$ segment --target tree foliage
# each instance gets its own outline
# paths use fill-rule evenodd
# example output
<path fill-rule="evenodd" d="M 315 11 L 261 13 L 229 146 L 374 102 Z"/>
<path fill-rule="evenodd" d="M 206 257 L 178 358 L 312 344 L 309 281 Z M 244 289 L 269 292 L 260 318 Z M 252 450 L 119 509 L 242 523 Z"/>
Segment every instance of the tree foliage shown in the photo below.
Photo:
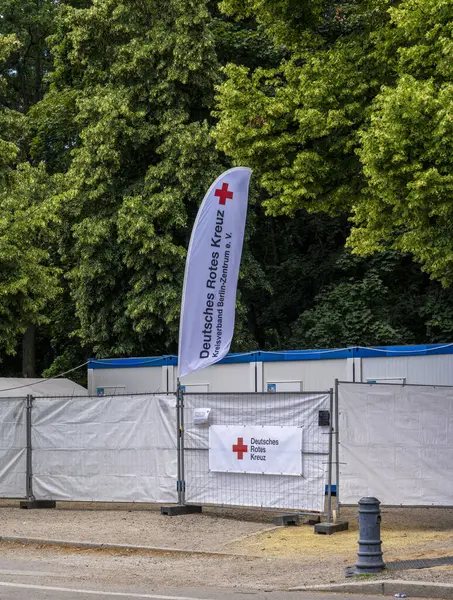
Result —
<path fill-rule="evenodd" d="M 230 63 L 226 69 L 227 79 L 218 90 L 217 145 L 236 161 L 254 166 L 268 195 L 265 205 L 269 214 L 293 214 L 302 208 L 312 211 L 352 212 L 353 227 L 348 244 L 354 251 L 364 255 L 389 248 L 412 254 L 432 276 L 447 285 L 453 283 L 451 229 L 453 210 L 451 199 L 452 171 L 450 158 L 452 147 L 452 5 L 442 0 L 404 0 L 396 6 L 383 2 L 362 2 L 333 5 L 307 35 L 298 34 L 298 43 L 291 44 L 291 56 L 274 69 L 250 69 Z M 301 26 L 306 22 L 294 11 L 276 10 L 275 3 L 265 1 L 245 3 L 247 16 L 254 15 L 279 37 L 294 31 L 293 18 L 298 18 Z M 226 9 L 241 12 L 239 3 L 225 2 Z M 278 24 L 267 24 L 271 16 Z"/>
<path fill-rule="evenodd" d="M 48 181 L 46 173 L 43 167 L 34 168 L 25 163 L 16 169 L 9 182 L 0 193 L 0 204 L 2 211 L 0 222 L 0 283 L 2 292 L 0 296 L 0 345 L 8 353 L 15 353 L 18 336 L 25 332 L 30 325 L 47 322 L 47 311 L 48 303 L 55 298 L 59 290 L 58 283 L 58 270 L 53 266 L 48 246 L 51 236 L 49 227 L 54 219 L 55 210 L 49 198 Z"/>
<path fill-rule="evenodd" d="M 404 252 L 411 252 L 433 277 L 448 285 L 453 284 L 453 243 L 451 233 L 453 218 L 453 169 L 451 159 L 453 148 L 453 66 L 453 5 L 441 0 L 416 1 L 408 0 L 390 10 L 391 26 L 378 37 L 377 51 L 383 54 L 391 52 L 397 57 L 395 82 L 383 87 L 372 102 L 369 121 L 361 134 L 361 146 L 358 152 L 366 179 L 366 192 L 354 208 L 354 227 L 349 244 L 363 255 L 390 246 Z"/>
<path fill-rule="evenodd" d="M 48 200 L 48 181 L 44 167 L 33 168 L 29 164 L 17 162 L 23 157 L 20 146 L 20 137 L 25 135 L 26 120 L 20 113 L 9 108 L 9 92 L 7 78 L 3 76 L 0 79 L 0 124 L 1 128 L 0 147 L 0 204 L 1 208 L 0 227 L 0 347 L 8 353 L 15 353 L 18 337 L 32 324 L 45 322 L 47 304 L 58 294 L 57 272 L 51 263 L 51 258 L 47 247 L 49 227 L 55 213 L 53 204 Z M 6 65 L 11 54 L 20 49 L 20 43 L 13 34 L 6 36 L 0 36 L 0 56 L 1 72 L 5 73 Z"/>
<path fill-rule="evenodd" d="M 41 99 L 46 89 L 45 76 L 52 67 L 52 62 L 47 48 L 46 37 L 52 32 L 54 16 L 59 4 L 54 0 L 0 0 L 0 13 L 1 17 L 0 30 L 2 34 L 13 35 L 19 42 L 11 51 L 6 61 L 6 77 L 9 88 L 9 105 L 26 114 L 30 107 Z"/>
<path fill-rule="evenodd" d="M 35 111 L 36 116 L 49 115 L 51 119 L 35 138 L 36 148 L 48 156 L 55 169 L 64 168 L 67 160 L 58 156 L 62 145 L 72 146 L 63 198 L 62 213 L 71 230 L 64 236 L 61 250 L 79 322 L 77 335 L 97 353 L 102 355 L 168 351 L 176 339 L 180 293 L 188 233 L 187 224 L 193 221 L 197 206 L 219 165 L 209 133 L 209 108 L 217 67 L 213 40 L 208 29 L 208 14 L 203 4 L 190 1 L 159 2 L 147 0 L 142 3 L 100 0 L 87 8 L 63 7 L 53 41 L 55 65 L 50 92 Z M 72 139 L 61 137 L 61 125 L 66 119 L 68 107 L 74 125 L 66 133 Z"/>
<path fill-rule="evenodd" d="M 8 86 L 5 78 L 7 71 L 6 62 L 12 52 L 21 45 L 14 35 L 0 35 L 0 185 L 4 188 L 7 184 L 13 167 L 20 151 L 17 141 L 23 129 L 23 125 L 21 117 L 19 113 L 11 109 L 8 105 Z"/>
<path fill-rule="evenodd" d="M 290 57 L 273 69 L 258 68 L 254 70 L 230 63 L 226 68 L 227 79 L 219 88 L 217 100 L 217 114 L 219 121 L 216 130 L 217 145 L 236 162 L 249 164 L 253 167 L 268 195 L 265 205 L 270 215 L 293 215 L 302 208 L 312 211 L 326 211 L 333 214 L 348 211 L 362 193 L 363 183 L 362 167 L 356 152 L 359 142 L 359 133 L 365 121 L 370 99 L 376 95 L 388 69 L 376 56 L 369 29 L 378 20 L 374 12 L 354 5 L 356 10 L 340 6 L 329 12 L 310 36 L 301 37 L 300 43 L 293 48 Z M 292 25 L 290 20 L 282 23 L 288 36 Z M 385 20 L 385 11 L 380 20 Z M 274 4 L 263 2 L 263 6 Z"/>
<path fill-rule="evenodd" d="M 51 375 L 81 363 L 89 356 L 142 355 L 175 352 L 183 272 L 187 246 L 198 206 L 214 177 L 234 163 L 252 167 L 254 174 L 239 287 L 234 350 L 450 341 L 453 331 L 453 307 L 447 287 L 453 282 L 452 201 L 452 6 L 443 0 L 350 0 L 343 3 L 299 0 L 0 0 L 0 335 L 0 348 L 6 370 L 16 372 L 4 353 L 16 351 L 21 333 L 32 325 L 38 325 L 39 368 Z"/>
<path fill-rule="evenodd" d="M 46 69 L 44 37 L 47 33 L 53 7 L 51 2 L 18 2 L 14 0 L 0 1 L 1 24 L 0 39 L 0 205 L 0 349 L 7 354 L 15 354 L 21 336 L 29 327 L 48 322 L 48 306 L 59 294 L 58 273 L 51 250 L 56 203 L 49 197 L 50 186 L 45 167 L 41 165 L 32 166 L 28 160 L 28 119 L 26 114 L 30 104 L 39 100 L 44 90 L 43 79 Z"/>

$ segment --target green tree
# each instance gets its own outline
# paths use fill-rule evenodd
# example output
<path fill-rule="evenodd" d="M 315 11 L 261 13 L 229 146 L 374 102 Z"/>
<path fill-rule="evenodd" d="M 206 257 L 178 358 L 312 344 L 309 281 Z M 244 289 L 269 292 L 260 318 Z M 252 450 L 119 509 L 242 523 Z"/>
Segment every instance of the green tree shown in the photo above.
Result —
<path fill-rule="evenodd" d="M 21 149 L 15 142 L 25 135 L 25 118 L 19 113 L 8 108 L 9 92 L 6 77 L 0 77 L 0 122 L 1 126 L 0 149 L 0 204 L 1 208 L 0 227 L 0 348 L 9 354 L 15 353 L 18 339 L 31 325 L 42 323 L 46 320 L 46 309 L 48 302 L 58 294 L 57 273 L 51 264 L 47 246 L 49 242 L 49 225 L 54 218 L 54 205 L 46 199 L 48 194 L 48 179 L 44 167 L 33 168 L 26 163 L 21 163 Z M 0 73 L 6 69 L 10 53 L 18 50 L 19 42 L 14 35 L 0 36 Z"/>
<path fill-rule="evenodd" d="M 209 29 L 210 19 L 205 3 L 188 0 L 128 2 L 119 0 L 100 0 L 86 8 L 62 7 L 57 22 L 57 32 L 53 38 L 55 65 L 50 91 L 34 111 L 36 136 L 32 142 L 37 155 L 46 156 L 55 173 L 67 171 L 62 199 L 61 263 L 69 278 L 69 286 L 79 323 L 76 333 L 98 355 L 163 352 L 175 349 L 183 269 L 190 228 L 200 201 L 213 178 L 223 168 L 216 154 L 210 134 L 209 109 L 212 100 L 213 84 L 218 75 L 213 39 Z M 73 122 L 65 131 L 64 123 Z"/>
<path fill-rule="evenodd" d="M 393 84 L 383 87 L 371 105 L 369 124 L 361 133 L 361 147 L 358 152 L 366 178 L 366 191 L 354 207 L 354 227 L 349 243 L 358 253 L 365 254 L 388 247 L 412 253 L 432 276 L 448 286 L 453 283 L 453 239 L 451 232 L 453 217 L 453 170 L 451 159 L 453 148 L 453 74 L 452 59 L 453 5 L 439 0 L 407 0 L 389 10 L 392 24 L 378 38 L 377 49 L 382 55 L 391 52 L 397 57 L 396 78 Z"/>
<path fill-rule="evenodd" d="M 2 189 L 7 185 L 12 172 L 13 167 L 19 155 L 20 151 L 17 141 L 23 133 L 24 124 L 20 114 L 16 111 L 12 110 L 8 105 L 8 86 L 5 77 L 7 70 L 6 62 L 11 53 L 21 45 L 14 35 L 0 35 L 0 185 Z"/>
<path fill-rule="evenodd" d="M 286 39 L 290 57 L 274 69 L 248 68 L 232 64 L 226 67 L 227 80 L 219 87 L 217 145 L 234 160 L 254 167 L 268 196 L 264 204 L 270 215 L 293 215 L 300 210 L 352 213 L 353 228 L 348 244 L 354 251 L 364 255 L 390 248 L 412 254 L 433 277 L 450 286 L 453 280 L 453 244 L 450 232 L 453 212 L 451 200 L 452 172 L 450 157 L 452 149 L 452 46 L 451 41 L 453 9 L 450 3 L 439 0 L 404 0 L 394 7 L 390 2 L 352 2 L 333 4 L 319 12 L 319 4 L 294 6 L 291 0 L 277 4 L 266 0 L 249 0 L 243 3 L 226 0 L 223 7 L 243 17 L 254 17 L 279 41 Z"/>
<path fill-rule="evenodd" d="M 384 2 L 353 2 L 341 5 L 333 5 L 332 9 L 322 14 L 315 13 L 304 16 L 309 7 L 316 9 L 318 5 L 301 3 L 298 11 L 291 1 L 280 3 L 251 1 L 245 4 L 247 15 L 252 14 L 265 25 L 278 42 L 287 38 L 289 55 L 277 68 L 266 69 L 230 64 L 225 68 L 227 79 L 218 89 L 216 138 L 218 147 L 236 162 L 251 166 L 268 196 L 264 203 L 269 215 L 293 215 L 302 208 L 311 211 L 326 211 L 333 214 L 348 212 L 362 194 L 364 179 L 360 160 L 356 153 L 359 146 L 359 133 L 365 121 L 370 102 L 391 72 L 392 60 L 383 61 L 374 51 L 374 43 L 370 32 L 383 27 L 388 19 Z M 231 2 L 226 5 L 232 9 L 237 5 Z"/>
<path fill-rule="evenodd" d="M 9 85 L 8 98 L 9 106 L 26 114 L 30 107 L 41 99 L 46 89 L 45 77 L 52 65 L 46 41 L 46 37 L 52 32 L 54 15 L 58 7 L 58 3 L 54 0 L 0 0 L 0 33 L 7 35 L 14 35 L 19 43 L 9 55 L 6 61 L 6 70 L 5 77 Z"/>
<path fill-rule="evenodd" d="M 4 83 L 2 102 L 4 108 L 1 119 L 9 121 L 5 124 L 1 122 L 3 133 L 7 132 L 17 145 L 18 153 L 10 168 L 14 172 L 17 163 L 26 161 L 36 165 L 40 161 L 34 161 L 30 154 L 29 139 L 29 109 L 42 98 L 47 86 L 46 77 L 52 65 L 46 42 L 46 38 L 53 30 L 53 16 L 58 8 L 58 2 L 51 0 L 0 0 L 0 34 L 14 37 L 16 42 L 2 63 L 2 79 Z M 26 329 L 22 342 L 22 350 L 17 352 L 17 363 L 22 359 L 22 373 L 32 377 L 35 373 L 35 350 L 36 322 L 31 319 L 30 326 Z M 20 212 L 28 201 L 24 196 L 32 191 L 28 183 L 35 179 L 42 179 L 43 175 L 28 171 L 21 167 L 23 171 L 22 175 L 13 176 L 14 181 L 9 181 L 15 190 L 8 199 L 8 211 L 15 211 L 11 201 L 15 197 L 18 202 L 17 208 Z M 38 243 L 30 231 L 30 244 Z M 12 365 L 12 371 L 18 373 L 19 368 Z M 24 184 L 24 194 L 18 188 Z M 11 343 L 17 343 L 17 338 L 11 338 Z M 29 197 L 30 204 L 36 200 Z"/>
<path fill-rule="evenodd" d="M 55 298 L 59 290 L 57 269 L 52 265 L 49 249 L 51 226 L 55 213 L 54 203 L 48 200 L 48 177 L 43 167 L 32 168 L 25 163 L 17 167 L 8 184 L 0 190 L 0 204 L 2 211 L 0 222 L 0 347 L 10 354 L 15 353 L 18 339 L 30 326 L 47 322 L 47 304 Z"/>

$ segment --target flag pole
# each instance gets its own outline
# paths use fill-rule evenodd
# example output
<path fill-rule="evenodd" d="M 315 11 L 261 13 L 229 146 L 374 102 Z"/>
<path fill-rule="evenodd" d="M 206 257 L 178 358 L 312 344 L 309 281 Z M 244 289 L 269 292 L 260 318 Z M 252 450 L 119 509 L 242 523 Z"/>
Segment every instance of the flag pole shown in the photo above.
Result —
<path fill-rule="evenodd" d="M 177 486 L 178 502 L 179 505 L 184 505 L 185 501 L 184 464 L 184 441 L 183 437 L 184 425 L 184 417 L 183 413 L 184 409 L 183 396 L 183 392 L 179 377 L 177 377 L 177 399 L 176 403 L 177 419 L 177 458 L 178 480 Z"/>

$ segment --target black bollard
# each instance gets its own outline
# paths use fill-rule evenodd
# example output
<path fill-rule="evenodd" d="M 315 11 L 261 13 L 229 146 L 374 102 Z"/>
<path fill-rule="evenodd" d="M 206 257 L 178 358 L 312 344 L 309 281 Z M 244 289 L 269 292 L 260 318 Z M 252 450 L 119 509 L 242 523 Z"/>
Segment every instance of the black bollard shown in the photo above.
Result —
<path fill-rule="evenodd" d="M 373 497 L 364 497 L 359 502 L 359 545 L 357 562 L 356 563 L 356 574 L 370 574 L 382 571 L 385 567 L 381 546 L 380 531 L 381 515 L 379 506 L 380 504 L 379 500 Z"/>

